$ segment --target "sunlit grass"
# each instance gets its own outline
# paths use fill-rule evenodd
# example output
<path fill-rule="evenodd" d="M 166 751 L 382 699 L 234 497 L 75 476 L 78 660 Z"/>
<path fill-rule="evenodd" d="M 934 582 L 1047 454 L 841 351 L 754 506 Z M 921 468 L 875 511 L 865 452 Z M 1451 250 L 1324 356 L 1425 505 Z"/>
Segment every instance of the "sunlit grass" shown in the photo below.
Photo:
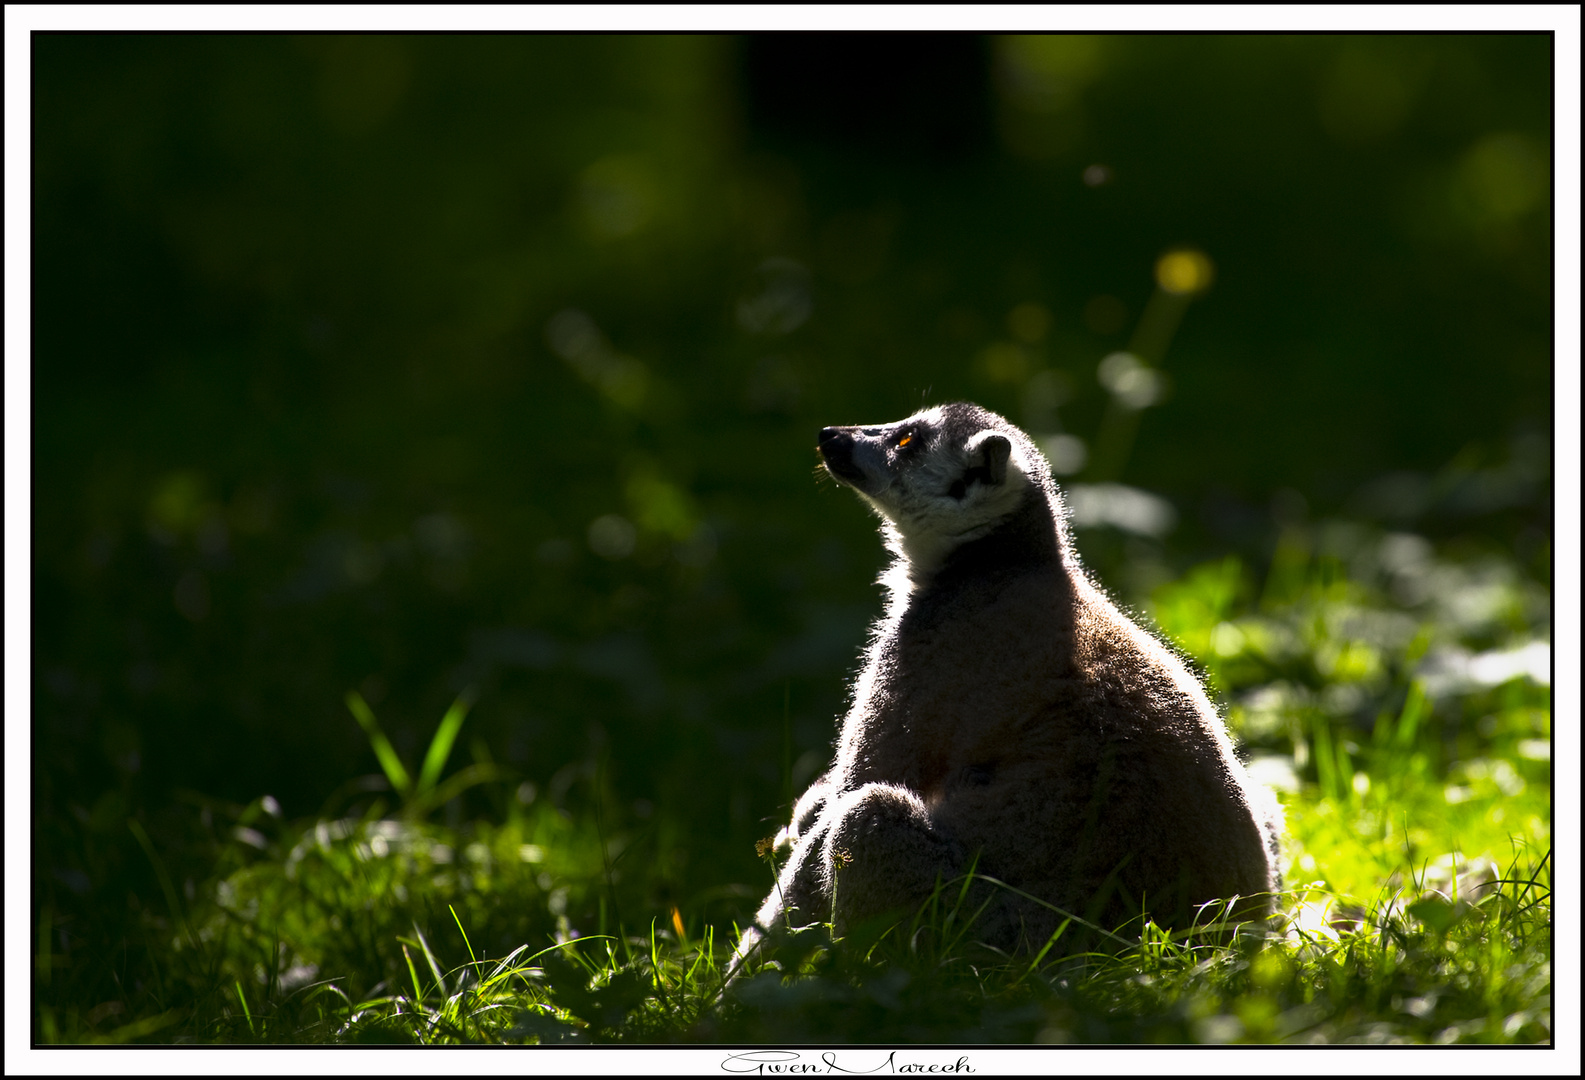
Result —
<path fill-rule="evenodd" d="M 39 929 L 37 1036 L 42 1042 L 405 1043 L 444 1044 L 660 1042 L 1539 1042 L 1551 1039 L 1550 688 L 1525 675 L 1483 680 L 1494 664 L 1450 668 L 1437 657 L 1491 655 L 1545 638 L 1545 605 L 1521 579 L 1447 563 L 1391 537 L 1366 539 L 1399 560 L 1346 559 L 1293 538 L 1259 586 L 1236 559 L 1203 565 L 1156 589 L 1148 613 L 1203 666 L 1246 746 L 1286 788 L 1285 888 L 1271 932 L 1225 936 L 1135 925 L 1115 952 L 1073 955 L 1074 924 L 1036 956 L 1001 956 L 976 943 L 968 881 L 945 882 L 932 902 L 902 922 L 862 927 L 840 940 L 819 926 L 772 941 L 728 984 L 736 927 L 707 919 L 704 900 L 660 902 L 632 831 L 602 808 L 619 805 L 595 767 L 559 802 L 478 762 L 441 778 L 467 707 L 462 699 L 443 718 L 420 769 L 399 761 L 361 697 L 348 704 L 377 751 L 386 782 L 354 784 L 321 815 L 288 823 L 265 797 L 245 807 L 210 807 L 227 829 L 207 881 L 179 887 L 149 834 L 132 824 L 160 891 L 147 910 L 149 972 L 113 1003 L 77 1002 L 47 988 L 62 973 L 46 916 Z M 469 786 L 492 793 L 498 814 L 440 824 L 434 813 Z M 1414 574 L 1485 591 L 1479 601 L 1404 586 Z M 772 875 L 733 888 L 745 915 Z"/>

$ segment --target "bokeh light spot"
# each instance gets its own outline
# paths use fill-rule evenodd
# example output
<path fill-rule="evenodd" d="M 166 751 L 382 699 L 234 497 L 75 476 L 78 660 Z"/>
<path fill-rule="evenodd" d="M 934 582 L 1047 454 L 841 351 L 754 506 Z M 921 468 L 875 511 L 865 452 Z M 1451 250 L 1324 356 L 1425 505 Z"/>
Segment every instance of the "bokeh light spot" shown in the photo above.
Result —
<path fill-rule="evenodd" d="M 599 160 L 585 169 L 580 179 L 578 191 L 579 206 L 585 223 L 598 239 L 614 239 L 634 234 L 649 224 L 656 210 L 658 195 L 646 164 L 642 159 L 631 156 L 614 156 Z"/>
<path fill-rule="evenodd" d="M 587 540 L 592 551 L 603 558 L 614 561 L 626 558 L 633 553 L 636 546 L 636 529 L 626 518 L 615 514 L 607 514 L 592 520 L 587 531 Z"/>
<path fill-rule="evenodd" d="M 1028 301 L 1018 305 L 1012 309 L 1007 318 L 1008 328 L 1013 337 L 1027 344 L 1034 344 L 1044 339 L 1050 328 L 1052 320 L 1050 310 L 1038 302 Z"/>
<path fill-rule="evenodd" d="M 391 115 L 405 94 L 411 79 L 410 45 L 399 35 L 353 35 L 349 34 L 310 39 L 322 62 L 320 97 L 326 119 L 335 130 L 343 134 L 360 134 L 377 128 Z"/>
<path fill-rule="evenodd" d="M 1040 446 L 1054 475 L 1064 476 L 1075 474 L 1083 469 L 1088 459 L 1088 450 L 1084 441 L 1077 436 L 1065 432 L 1048 436 L 1041 441 Z"/>
<path fill-rule="evenodd" d="M 748 293 L 737 305 L 737 319 L 740 326 L 751 333 L 773 335 L 790 333 L 808 320 L 812 311 L 809 271 L 802 264 L 787 258 L 771 258 L 762 262 L 755 272 Z"/>
<path fill-rule="evenodd" d="M 1457 183 L 1458 201 L 1469 217 L 1506 223 L 1517 219 L 1544 200 L 1547 187 L 1547 165 L 1543 152 L 1528 139 L 1515 133 L 1496 133 L 1480 140 L 1465 155 L 1458 168 Z"/>
<path fill-rule="evenodd" d="M 689 496 L 677 486 L 663 477 L 651 466 L 645 465 L 635 469 L 626 486 L 626 492 L 635 520 L 647 530 L 663 534 L 675 540 L 684 540 L 695 531 L 698 521 Z"/>
<path fill-rule="evenodd" d="M 992 381 L 1004 383 L 1017 382 L 1024 378 L 1028 367 L 1027 358 L 1022 347 L 1015 343 L 1003 341 L 993 343 L 980 352 L 979 361 L 980 367 Z"/>
<path fill-rule="evenodd" d="M 1003 93 L 1020 107 L 1034 111 L 1055 111 L 1069 104 L 1078 90 L 1093 81 L 1102 72 L 1103 39 L 1094 35 L 1037 35 L 1009 35 L 998 40 L 998 65 Z"/>
<path fill-rule="evenodd" d="M 1161 401 L 1165 395 L 1166 385 L 1163 375 L 1142 361 L 1139 357 L 1127 352 L 1115 352 L 1105 357 L 1098 366 L 1097 378 L 1120 404 L 1129 409 L 1142 409 Z"/>
<path fill-rule="evenodd" d="M 1202 252 L 1191 249 L 1170 251 L 1158 260 L 1155 269 L 1157 284 L 1166 292 L 1176 295 L 1192 295 L 1206 290 L 1212 282 L 1214 275 L 1214 267 L 1210 259 Z"/>
<path fill-rule="evenodd" d="M 1348 48 L 1339 54 L 1323 83 L 1318 104 L 1322 125 L 1335 141 L 1345 145 L 1359 145 L 1382 139 L 1397 130 L 1410 115 L 1424 76 L 1424 65 L 1408 57 L 1379 55 L 1359 48 Z"/>

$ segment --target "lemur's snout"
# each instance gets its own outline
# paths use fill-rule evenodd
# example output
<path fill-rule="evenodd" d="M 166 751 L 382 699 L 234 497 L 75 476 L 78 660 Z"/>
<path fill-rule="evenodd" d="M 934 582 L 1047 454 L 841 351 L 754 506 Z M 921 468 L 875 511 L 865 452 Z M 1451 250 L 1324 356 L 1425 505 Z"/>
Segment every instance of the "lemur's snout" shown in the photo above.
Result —
<path fill-rule="evenodd" d="M 863 471 L 855 461 L 855 440 L 848 431 L 838 427 L 826 427 L 821 429 L 817 447 L 825 462 L 827 470 L 838 479 L 863 489 L 865 480 Z"/>
<path fill-rule="evenodd" d="M 851 464 L 854 444 L 852 436 L 839 427 L 823 427 L 819 434 L 817 448 L 829 466 L 834 467 Z"/>

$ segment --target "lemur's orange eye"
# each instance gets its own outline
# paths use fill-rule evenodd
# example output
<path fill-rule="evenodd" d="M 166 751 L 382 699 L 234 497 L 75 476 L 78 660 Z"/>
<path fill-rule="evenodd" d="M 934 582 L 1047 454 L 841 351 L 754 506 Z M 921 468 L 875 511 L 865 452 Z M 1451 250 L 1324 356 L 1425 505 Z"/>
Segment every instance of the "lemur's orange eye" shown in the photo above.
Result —
<path fill-rule="evenodd" d="M 902 437 L 897 444 L 898 448 L 906 447 L 912 440 L 913 436 L 909 434 Z"/>

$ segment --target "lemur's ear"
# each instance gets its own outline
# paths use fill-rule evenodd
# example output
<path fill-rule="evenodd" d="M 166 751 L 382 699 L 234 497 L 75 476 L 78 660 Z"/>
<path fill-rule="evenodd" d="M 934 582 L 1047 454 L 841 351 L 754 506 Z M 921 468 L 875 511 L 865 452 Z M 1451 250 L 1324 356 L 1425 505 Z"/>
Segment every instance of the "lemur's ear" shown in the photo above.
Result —
<path fill-rule="evenodd" d="M 1011 447 L 1010 441 L 1004 436 L 992 431 L 983 431 L 972 437 L 967 444 L 971 468 L 982 468 L 992 485 L 997 485 L 1005 482 Z"/>

